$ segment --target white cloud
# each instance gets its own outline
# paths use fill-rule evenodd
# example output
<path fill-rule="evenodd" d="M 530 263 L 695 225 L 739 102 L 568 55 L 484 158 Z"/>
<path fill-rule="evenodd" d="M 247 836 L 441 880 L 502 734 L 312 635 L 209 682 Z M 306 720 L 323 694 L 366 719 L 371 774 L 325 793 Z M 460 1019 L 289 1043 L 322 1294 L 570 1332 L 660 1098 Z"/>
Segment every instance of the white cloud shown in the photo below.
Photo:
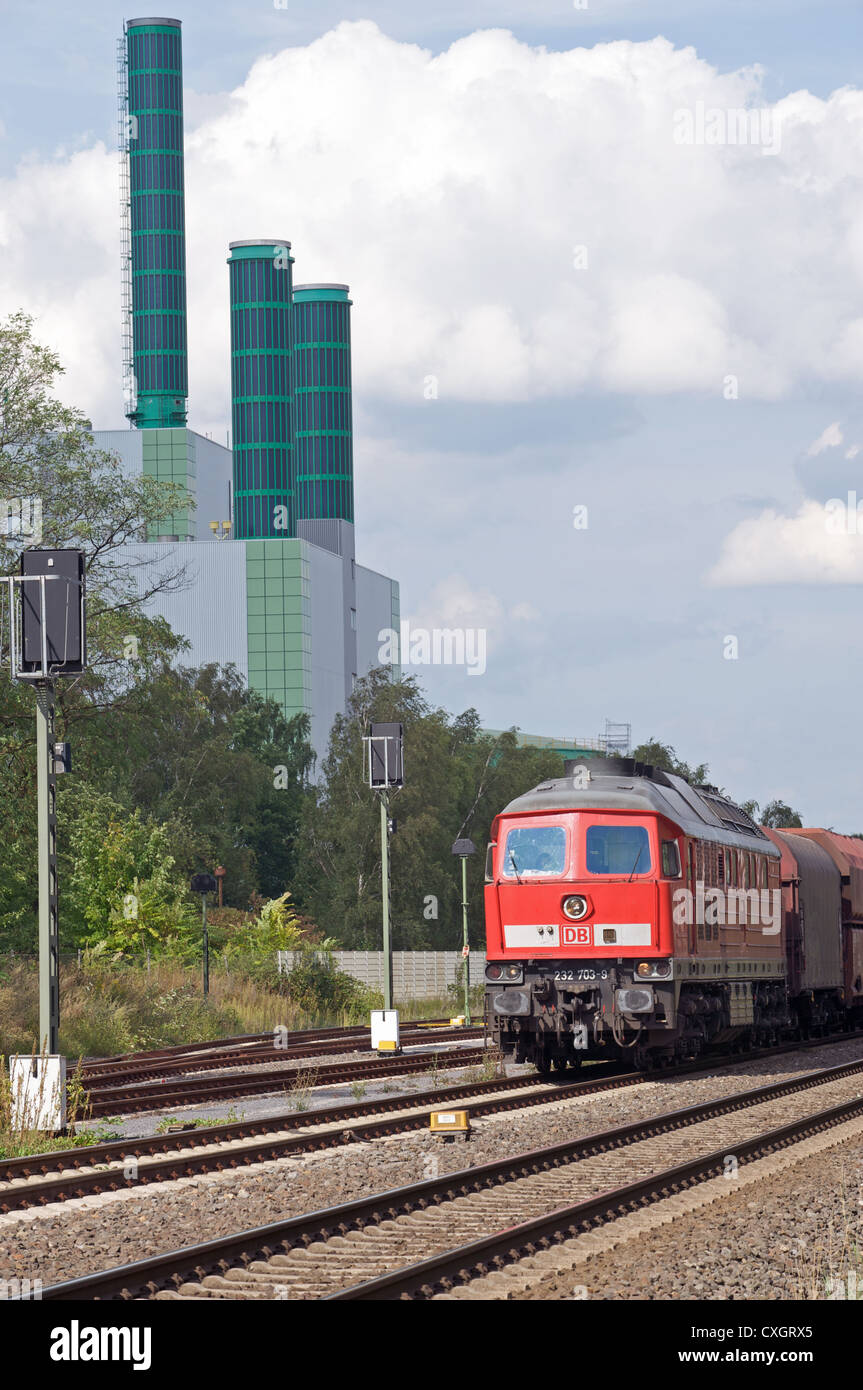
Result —
<path fill-rule="evenodd" d="M 691 49 L 677 50 L 663 38 L 552 52 L 522 44 L 502 29 L 473 33 L 435 57 L 364 22 L 342 24 L 313 43 L 260 59 L 233 93 L 190 100 L 187 145 L 191 413 L 197 428 L 222 427 L 228 407 L 227 242 L 268 234 L 292 239 L 296 279 L 350 281 L 355 303 L 355 379 L 358 390 L 398 399 L 421 399 L 425 376 L 438 375 L 441 397 L 488 401 L 528 400 L 578 391 L 721 392 L 726 374 L 738 376 L 741 398 L 777 398 L 801 381 L 858 379 L 863 368 L 863 322 L 847 313 L 863 285 L 863 222 L 856 199 L 856 172 L 863 156 L 863 93 L 845 88 L 824 101 L 800 91 L 771 108 L 782 129 L 781 150 L 769 157 L 753 146 L 682 146 L 673 141 L 674 112 L 696 104 L 722 109 L 760 103 L 758 69 L 720 75 Z M 120 421 L 117 156 L 97 145 L 47 163 L 25 162 L 0 188 L 0 314 L 22 306 L 38 314 L 41 336 L 57 346 L 70 366 L 65 391 L 102 425 Z M 573 266 L 576 246 L 587 248 L 587 268 Z"/>
<path fill-rule="evenodd" d="M 808 499 L 793 516 L 784 516 L 772 510 L 740 523 L 725 540 L 719 559 L 707 577 L 709 583 L 719 586 L 783 584 L 863 584 L 863 516 L 859 534 L 850 533 L 857 528 L 853 509 L 847 514 L 848 530 L 837 531 L 837 521 L 843 522 L 842 513 Z"/>
<path fill-rule="evenodd" d="M 442 628 L 482 629 L 491 634 L 498 633 L 506 619 L 505 611 L 498 597 L 490 590 L 473 588 L 462 576 L 453 574 L 438 582 L 430 592 L 417 613 L 410 615 L 410 626 L 427 629 Z"/>
<path fill-rule="evenodd" d="M 807 455 L 813 457 L 818 455 L 828 448 L 837 447 L 843 443 L 844 438 L 839 421 L 829 424 L 822 433 L 808 448 Z M 849 449 L 847 456 L 854 456 Z"/>

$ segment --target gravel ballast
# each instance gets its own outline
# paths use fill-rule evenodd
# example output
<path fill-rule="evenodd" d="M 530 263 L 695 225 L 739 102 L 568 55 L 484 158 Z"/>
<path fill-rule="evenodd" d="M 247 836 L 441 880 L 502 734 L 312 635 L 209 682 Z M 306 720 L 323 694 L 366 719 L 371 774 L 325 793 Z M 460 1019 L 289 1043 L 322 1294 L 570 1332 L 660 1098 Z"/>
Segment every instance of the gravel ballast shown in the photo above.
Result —
<path fill-rule="evenodd" d="M 579 1300 L 658 1301 L 697 1300 L 807 1300 L 833 1298 L 863 1298 L 863 1139 L 818 1154 L 816 1161 L 802 1160 L 776 1176 L 729 1194 L 706 1208 L 632 1240 L 607 1253 L 589 1257 L 574 1270 L 551 1274 L 528 1290 L 512 1294 L 513 1301 Z"/>

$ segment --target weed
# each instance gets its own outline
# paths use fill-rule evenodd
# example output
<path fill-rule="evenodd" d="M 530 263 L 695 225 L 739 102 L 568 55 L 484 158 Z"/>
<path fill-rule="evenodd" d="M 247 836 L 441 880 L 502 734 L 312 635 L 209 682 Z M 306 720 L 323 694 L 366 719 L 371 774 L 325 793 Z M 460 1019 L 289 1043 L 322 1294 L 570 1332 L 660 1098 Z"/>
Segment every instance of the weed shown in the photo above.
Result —
<path fill-rule="evenodd" d="M 318 1072 L 316 1068 L 302 1068 L 298 1072 L 291 1087 L 287 1089 L 285 1093 L 290 1104 L 298 1111 L 304 1111 L 309 1109 L 311 1094 L 317 1082 Z"/>
<path fill-rule="evenodd" d="M 492 1081 L 505 1075 L 504 1055 L 497 1046 L 493 1045 L 487 1048 L 479 1068 L 480 1075 L 479 1079 L 483 1081 Z"/>

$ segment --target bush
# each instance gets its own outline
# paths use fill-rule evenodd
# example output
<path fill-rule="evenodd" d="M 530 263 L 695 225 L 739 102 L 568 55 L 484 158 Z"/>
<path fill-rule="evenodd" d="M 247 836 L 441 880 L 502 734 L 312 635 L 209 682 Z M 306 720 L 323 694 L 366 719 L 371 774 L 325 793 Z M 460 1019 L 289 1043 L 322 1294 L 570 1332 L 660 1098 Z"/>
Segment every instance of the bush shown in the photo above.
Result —
<path fill-rule="evenodd" d="M 383 1008 L 383 998 L 379 992 L 364 985 L 353 977 L 337 968 L 331 950 L 305 949 L 299 953 L 290 972 L 285 976 L 287 991 L 293 1004 L 314 1017 L 342 1016 L 349 1022 L 364 1022 L 372 1010 Z"/>
<path fill-rule="evenodd" d="M 455 981 L 447 986 L 447 995 L 448 1005 L 454 1015 L 462 1014 L 464 1007 L 464 992 L 465 962 L 462 958 L 457 968 Z M 483 979 L 479 981 L 472 981 L 470 986 L 469 995 L 470 1009 L 472 1017 L 476 1016 L 481 1018 L 485 1009 L 485 984 Z"/>

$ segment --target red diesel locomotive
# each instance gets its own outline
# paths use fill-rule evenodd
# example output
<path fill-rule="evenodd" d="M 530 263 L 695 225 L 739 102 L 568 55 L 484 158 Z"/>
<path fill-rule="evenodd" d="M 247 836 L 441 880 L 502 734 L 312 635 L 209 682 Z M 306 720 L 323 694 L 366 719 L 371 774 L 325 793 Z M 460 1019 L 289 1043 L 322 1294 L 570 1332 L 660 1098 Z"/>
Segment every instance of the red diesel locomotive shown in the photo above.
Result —
<path fill-rule="evenodd" d="M 564 777 L 546 782 L 510 803 L 494 822 L 486 862 L 487 1008 L 495 1040 L 504 1053 L 544 1071 L 578 1064 L 584 1056 L 620 1055 L 643 1067 L 725 1046 L 768 1045 L 788 1033 L 833 1028 L 863 1014 L 863 843 L 824 832 L 768 832 L 714 787 L 694 787 L 678 776 L 624 758 L 567 762 Z"/>

